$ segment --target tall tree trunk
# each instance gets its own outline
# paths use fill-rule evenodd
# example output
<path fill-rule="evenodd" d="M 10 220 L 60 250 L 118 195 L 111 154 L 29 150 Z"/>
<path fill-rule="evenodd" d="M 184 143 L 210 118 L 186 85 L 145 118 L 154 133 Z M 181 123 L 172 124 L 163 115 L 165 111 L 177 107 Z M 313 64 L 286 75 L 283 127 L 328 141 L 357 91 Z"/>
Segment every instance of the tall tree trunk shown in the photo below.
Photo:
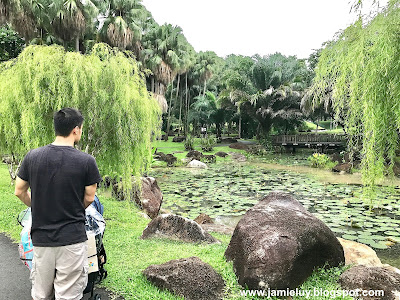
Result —
<path fill-rule="evenodd" d="M 79 35 L 78 35 L 75 40 L 75 48 L 76 52 L 79 52 L 80 48 L 79 50 Z"/>
<path fill-rule="evenodd" d="M 173 93 L 173 90 L 174 78 L 171 83 L 171 91 L 169 104 L 168 111 L 167 125 L 166 132 L 166 136 L 165 141 L 168 141 L 169 132 L 171 117 L 171 109 Z"/>
<path fill-rule="evenodd" d="M 188 120 L 189 107 L 188 106 L 188 74 L 186 71 L 186 76 L 185 83 L 186 87 L 185 88 L 186 93 L 185 96 L 185 108 L 186 112 L 185 127 L 185 136 L 187 136 L 189 131 Z"/>
<path fill-rule="evenodd" d="M 154 94 L 155 92 L 155 81 L 154 76 L 151 76 L 151 90 Z"/>
<path fill-rule="evenodd" d="M 207 80 L 205 80 L 204 83 L 203 97 L 205 97 L 206 90 L 207 84 Z"/>
<path fill-rule="evenodd" d="M 183 98 L 183 94 L 181 90 L 180 97 L 180 104 L 179 119 L 179 130 L 178 135 L 182 134 L 181 133 L 182 119 L 182 114 Z"/>
<path fill-rule="evenodd" d="M 175 103 L 179 102 L 178 101 L 178 98 L 180 86 L 180 80 L 181 76 L 180 73 L 178 77 L 177 88 L 176 92 Z M 180 127 L 179 128 L 178 131 L 178 137 L 180 134 Z M 180 121 L 179 120 L 179 127 L 180 126 Z"/>
<path fill-rule="evenodd" d="M 241 127 L 242 123 L 242 117 L 240 113 L 239 117 L 238 132 L 239 139 L 241 139 L 241 129 L 242 125 Z"/>

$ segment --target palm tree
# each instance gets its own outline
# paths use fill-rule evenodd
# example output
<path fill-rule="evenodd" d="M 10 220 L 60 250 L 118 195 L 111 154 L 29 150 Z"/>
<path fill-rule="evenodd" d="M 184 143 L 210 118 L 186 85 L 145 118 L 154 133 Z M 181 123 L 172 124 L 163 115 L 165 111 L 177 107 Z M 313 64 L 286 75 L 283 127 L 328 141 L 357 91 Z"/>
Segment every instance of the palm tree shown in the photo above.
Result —
<path fill-rule="evenodd" d="M 31 7 L 31 2 L 26 0 L 0 0 L 0 24 L 10 23 L 13 29 L 17 32 L 24 38 L 26 44 L 37 35 L 38 29 L 38 25 L 32 12 Z M 32 1 L 34 7 L 38 1 Z"/>
<path fill-rule="evenodd" d="M 46 42 L 53 42 L 57 39 L 63 42 L 65 47 L 67 42 L 74 41 L 76 50 L 79 51 L 79 41 L 85 32 L 86 28 L 91 24 L 99 12 L 96 6 L 91 0 L 58 0 L 54 1 L 46 0 L 0 0 L 0 10 L 4 12 L 4 17 L 1 19 L 7 19 L 15 30 L 25 39 L 26 44 L 30 43 L 34 38 L 34 43 L 42 44 Z"/>
<path fill-rule="evenodd" d="M 219 57 L 212 51 L 208 51 L 204 52 L 199 52 L 196 60 L 195 69 L 194 73 L 198 76 L 199 80 L 203 85 L 203 95 L 204 97 L 206 92 L 207 86 L 207 81 L 212 77 L 214 70 L 215 72 L 216 65 L 219 59 Z"/>
<path fill-rule="evenodd" d="M 155 97 L 159 102 L 162 107 L 171 107 L 172 93 L 170 99 L 170 106 L 166 105 L 165 92 L 166 94 L 166 88 L 173 80 L 179 72 L 182 72 L 184 63 L 185 54 L 188 50 L 189 45 L 186 39 L 182 33 L 182 29 L 177 26 L 173 26 L 169 24 L 165 24 L 161 26 L 155 25 L 145 36 L 143 42 L 144 49 L 143 52 L 143 59 L 146 65 L 152 72 L 151 78 L 152 86 L 151 90 Z"/>
<path fill-rule="evenodd" d="M 138 58 L 142 49 L 141 41 L 143 33 L 147 32 L 149 28 L 154 22 L 150 12 L 141 4 L 141 0 L 110 0 L 106 9 L 102 11 L 105 17 L 104 23 L 100 30 L 100 34 L 101 38 L 112 46 L 125 50 L 126 49 L 134 51 Z"/>
<path fill-rule="evenodd" d="M 209 125 L 215 123 L 215 117 L 217 110 L 217 104 L 215 95 L 211 92 L 207 92 L 205 96 L 198 96 L 194 98 L 195 102 L 191 105 L 192 109 L 190 112 L 188 117 L 189 121 L 193 123 L 193 131 L 195 131 L 198 126 L 195 125 L 202 125 L 200 126 Z"/>

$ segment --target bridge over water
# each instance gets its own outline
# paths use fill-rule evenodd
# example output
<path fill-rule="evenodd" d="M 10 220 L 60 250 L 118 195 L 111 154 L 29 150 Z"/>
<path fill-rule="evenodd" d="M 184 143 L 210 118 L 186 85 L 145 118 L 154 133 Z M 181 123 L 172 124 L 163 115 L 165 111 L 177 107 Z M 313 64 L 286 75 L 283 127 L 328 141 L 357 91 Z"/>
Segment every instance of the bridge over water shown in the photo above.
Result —
<path fill-rule="evenodd" d="M 296 135 L 278 135 L 272 136 L 272 143 L 277 146 L 281 146 L 293 148 L 293 150 L 296 148 L 342 148 L 346 147 L 347 140 L 347 136 L 343 134 L 337 135 L 339 134 L 300 134 Z"/>

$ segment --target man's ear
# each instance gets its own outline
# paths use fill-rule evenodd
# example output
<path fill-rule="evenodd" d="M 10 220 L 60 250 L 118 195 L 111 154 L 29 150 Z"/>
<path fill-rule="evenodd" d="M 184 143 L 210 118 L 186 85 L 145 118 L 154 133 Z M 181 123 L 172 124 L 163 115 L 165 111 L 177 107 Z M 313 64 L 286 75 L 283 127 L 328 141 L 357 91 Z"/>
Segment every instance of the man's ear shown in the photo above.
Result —
<path fill-rule="evenodd" d="M 78 134 L 79 130 L 79 126 L 75 126 L 73 130 L 73 134 L 76 135 Z"/>

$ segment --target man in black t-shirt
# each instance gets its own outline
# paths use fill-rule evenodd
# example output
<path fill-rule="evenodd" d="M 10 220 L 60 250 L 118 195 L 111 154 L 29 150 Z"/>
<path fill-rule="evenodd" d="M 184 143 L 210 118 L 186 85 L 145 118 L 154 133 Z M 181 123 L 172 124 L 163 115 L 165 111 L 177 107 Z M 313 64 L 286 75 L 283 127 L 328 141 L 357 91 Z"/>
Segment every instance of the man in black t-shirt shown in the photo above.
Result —
<path fill-rule="evenodd" d="M 22 202 L 31 207 L 32 217 L 31 237 L 34 248 L 34 255 L 31 273 L 33 299 L 60 299 L 78 300 L 82 298 L 87 282 L 87 238 L 85 228 L 85 208 L 93 202 L 97 186 L 101 179 L 95 160 L 92 156 L 77 150 L 74 146 L 81 138 L 82 132 L 83 116 L 78 110 L 71 108 L 65 108 L 54 114 L 54 125 L 56 136 L 54 143 L 30 151 L 25 157 L 19 170 L 15 188 L 15 194 Z"/>

